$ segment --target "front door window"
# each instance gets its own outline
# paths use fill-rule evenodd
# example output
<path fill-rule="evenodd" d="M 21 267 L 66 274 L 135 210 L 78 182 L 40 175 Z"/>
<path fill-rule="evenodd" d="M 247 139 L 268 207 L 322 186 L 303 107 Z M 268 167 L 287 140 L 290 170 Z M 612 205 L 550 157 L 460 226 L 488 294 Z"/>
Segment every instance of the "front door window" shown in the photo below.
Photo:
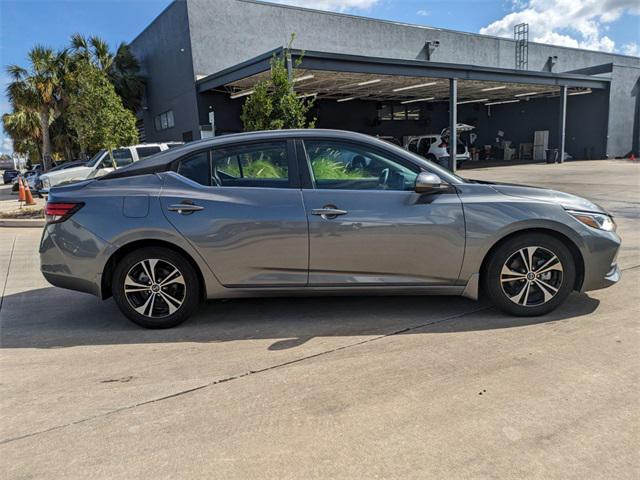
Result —
<path fill-rule="evenodd" d="M 367 190 L 397 190 L 402 191 L 413 190 L 418 172 L 416 167 L 407 165 L 385 153 L 359 145 L 328 140 L 312 140 L 304 142 L 316 189 Z"/>

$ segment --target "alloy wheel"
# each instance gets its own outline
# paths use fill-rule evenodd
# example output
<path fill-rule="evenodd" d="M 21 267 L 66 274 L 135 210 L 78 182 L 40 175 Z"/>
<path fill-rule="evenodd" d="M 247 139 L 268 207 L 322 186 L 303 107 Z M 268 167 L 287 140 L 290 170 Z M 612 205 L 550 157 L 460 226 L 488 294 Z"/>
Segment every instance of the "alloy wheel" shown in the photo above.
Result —
<path fill-rule="evenodd" d="M 545 304 L 555 297 L 562 286 L 564 269 L 559 257 L 548 249 L 538 246 L 529 246 L 518 250 L 509 257 L 503 266 L 500 275 L 500 281 L 503 292 L 512 302 L 520 306 L 533 307 Z"/>
<path fill-rule="evenodd" d="M 184 277 L 181 271 L 171 263 L 165 260 L 157 259 L 145 259 L 135 264 L 128 272 L 124 281 L 124 294 L 131 307 L 139 314 L 151 318 L 160 318 L 172 315 L 183 305 L 186 295 L 186 286 Z"/>

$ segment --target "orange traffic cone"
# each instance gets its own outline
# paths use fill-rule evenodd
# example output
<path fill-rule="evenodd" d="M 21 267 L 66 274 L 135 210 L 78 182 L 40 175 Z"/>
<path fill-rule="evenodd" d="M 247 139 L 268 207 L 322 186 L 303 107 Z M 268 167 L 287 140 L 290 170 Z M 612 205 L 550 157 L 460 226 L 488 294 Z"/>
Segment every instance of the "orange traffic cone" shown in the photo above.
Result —
<path fill-rule="evenodd" d="M 19 178 L 18 180 L 19 192 L 19 202 L 21 203 L 25 201 L 25 193 L 24 186 L 22 182 L 22 178 Z"/>
<path fill-rule="evenodd" d="M 35 202 L 31 193 L 30 190 L 28 183 L 26 179 L 24 179 L 24 186 L 25 202 L 26 206 L 31 206 L 36 205 L 36 202 Z"/>

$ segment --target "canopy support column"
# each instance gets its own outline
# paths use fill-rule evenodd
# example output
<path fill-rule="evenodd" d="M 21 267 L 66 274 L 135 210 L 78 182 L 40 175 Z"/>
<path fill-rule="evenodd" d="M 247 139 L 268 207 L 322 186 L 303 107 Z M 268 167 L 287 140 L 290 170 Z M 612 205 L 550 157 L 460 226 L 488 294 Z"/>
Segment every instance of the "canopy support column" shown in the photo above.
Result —
<path fill-rule="evenodd" d="M 450 132 L 449 145 L 449 167 L 452 172 L 455 173 L 457 169 L 457 164 L 456 160 L 457 152 L 457 95 L 458 78 L 450 78 L 449 81 L 449 128 Z"/>
<path fill-rule="evenodd" d="M 568 89 L 566 85 L 562 85 L 560 91 L 560 107 L 559 130 L 559 148 L 558 163 L 564 163 L 566 132 L 566 121 L 567 99 L 567 91 Z"/>

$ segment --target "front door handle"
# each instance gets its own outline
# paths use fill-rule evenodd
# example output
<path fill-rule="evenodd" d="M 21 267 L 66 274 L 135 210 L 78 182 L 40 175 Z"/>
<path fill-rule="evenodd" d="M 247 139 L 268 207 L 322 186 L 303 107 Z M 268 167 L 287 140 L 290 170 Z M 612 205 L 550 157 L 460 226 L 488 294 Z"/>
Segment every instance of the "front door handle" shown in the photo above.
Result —
<path fill-rule="evenodd" d="M 168 210 L 174 212 L 187 215 L 199 211 L 204 210 L 204 207 L 197 205 L 190 201 L 185 201 L 178 204 L 169 205 Z"/>
<path fill-rule="evenodd" d="M 310 212 L 314 215 L 320 216 L 325 219 L 332 219 L 337 217 L 349 213 L 345 210 L 339 209 L 333 205 L 326 205 L 323 207 L 318 209 L 314 209 Z"/>

